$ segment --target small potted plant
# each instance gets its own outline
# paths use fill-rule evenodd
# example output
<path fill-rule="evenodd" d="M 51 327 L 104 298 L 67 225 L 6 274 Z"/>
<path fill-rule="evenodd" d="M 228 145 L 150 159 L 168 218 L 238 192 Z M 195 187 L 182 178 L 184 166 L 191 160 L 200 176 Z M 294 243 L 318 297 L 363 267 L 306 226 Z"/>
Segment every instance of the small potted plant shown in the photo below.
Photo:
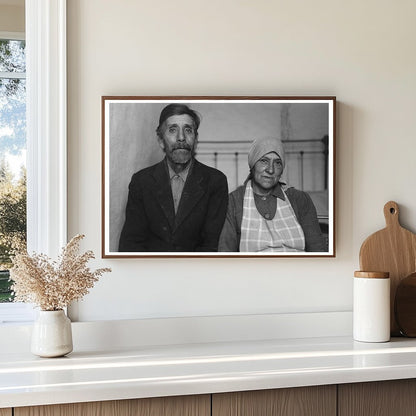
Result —
<path fill-rule="evenodd" d="M 31 350 L 33 354 L 45 357 L 56 357 L 65 355 L 72 351 L 72 336 L 71 323 L 64 310 L 72 301 L 81 299 L 88 292 L 103 273 L 112 270 L 108 268 L 103 268 L 92 271 L 87 266 L 88 261 L 94 257 L 93 251 L 88 251 L 79 255 L 79 244 L 84 235 L 76 235 L 63 249 L 57 261 L 52 260 L 44 254 L 35 254 L 29 255 L 26 250 L 16 253 L 12 260 L 13 266 L 10 271 L 10 278 L 13 282 L 12 287 L 15 302 L 25 302 L 32 303 L 40 309 L 38 318 L 34 324 L 32 335 Z"/>

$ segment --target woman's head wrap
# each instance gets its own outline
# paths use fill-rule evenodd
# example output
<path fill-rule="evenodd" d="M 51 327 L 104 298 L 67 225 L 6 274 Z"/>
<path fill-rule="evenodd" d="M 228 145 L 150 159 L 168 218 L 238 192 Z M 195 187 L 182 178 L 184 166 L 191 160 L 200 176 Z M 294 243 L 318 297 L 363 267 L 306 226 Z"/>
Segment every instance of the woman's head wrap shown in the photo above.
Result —
<path fill-rule="evenodd" d="M 275 152 L 279 156 L 282 161 L 283 169 L 285 166 L 285 157 L 283 145 L 282 141 L 277 138 L 267 137 L 254 140 L 249 151 L 248 156 L 248 162 L 250 170 L 254 167 L 255 163 L 265 155 L 271 152 Z"/>

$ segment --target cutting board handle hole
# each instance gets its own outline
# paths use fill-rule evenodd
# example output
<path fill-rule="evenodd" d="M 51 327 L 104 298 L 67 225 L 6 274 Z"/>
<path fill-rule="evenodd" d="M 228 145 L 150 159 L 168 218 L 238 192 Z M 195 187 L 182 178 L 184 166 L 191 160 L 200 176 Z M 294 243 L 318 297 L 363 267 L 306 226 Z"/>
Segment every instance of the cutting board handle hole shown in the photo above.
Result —
<path fill-rule="evenodd" d="M 391 207 L 390 209 L 390 213 L 393 214 L 395 214 L 396 210 L 395 212 L 395 208 Z"/>

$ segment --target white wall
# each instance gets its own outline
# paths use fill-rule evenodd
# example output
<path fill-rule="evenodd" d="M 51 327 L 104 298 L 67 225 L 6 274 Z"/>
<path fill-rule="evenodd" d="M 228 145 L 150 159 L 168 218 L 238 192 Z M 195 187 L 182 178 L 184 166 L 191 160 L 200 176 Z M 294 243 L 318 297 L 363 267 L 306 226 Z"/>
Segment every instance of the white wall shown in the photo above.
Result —
<path fill-rule="evenodd" d="M 86 234 L 84 248 L 93 249 L 98 258 L 92 266 L 111 266 L 114 272 L 103 277 L 89 295 L 72 310 L 73 317 L 83 321 L 90 320 L 155 317 L 351 310 L 351 278 L 358 265 L 358 252 L 363 239 L 384 225 L 383 204 L 394 199 L 400 204 L 402 225 L 416 231 L 415 161 L 416 57 L 414 45 L 416 5 L 415 1 L 355 0 L 344 2 L 330 0 L 258 1 L 240 0 L 178 0 L 174 2 L 147 0 L 69 0 L 68 4 L 69 182 L 69 237 L 79 232 Z M 336 243 L 338 255 L 333 259 L 135 259 L 101 260 L 101 118 L 100 99 L 103 95 L 336 95 L 338 100 L 337 117 Z"/>

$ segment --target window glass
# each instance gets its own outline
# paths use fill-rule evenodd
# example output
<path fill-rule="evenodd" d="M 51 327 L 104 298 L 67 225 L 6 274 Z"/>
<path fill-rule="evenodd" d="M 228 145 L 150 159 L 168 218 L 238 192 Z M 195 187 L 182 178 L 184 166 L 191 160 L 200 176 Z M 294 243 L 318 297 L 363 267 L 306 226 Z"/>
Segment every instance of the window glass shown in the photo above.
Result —
<path fill-rule="evenodd" d="M 26 245 L 26 78 L 26 72 L 25 41 L 0 39 L 0 302 L 10 302 L 12 298 L 8 270 L 11 266 L 11 256 L 14 250 Z"/>
<path fill-rule="evenodd" d="M 0 39 L 0 72 L 26 73 L 25 40 L 14 40 Z"/>

